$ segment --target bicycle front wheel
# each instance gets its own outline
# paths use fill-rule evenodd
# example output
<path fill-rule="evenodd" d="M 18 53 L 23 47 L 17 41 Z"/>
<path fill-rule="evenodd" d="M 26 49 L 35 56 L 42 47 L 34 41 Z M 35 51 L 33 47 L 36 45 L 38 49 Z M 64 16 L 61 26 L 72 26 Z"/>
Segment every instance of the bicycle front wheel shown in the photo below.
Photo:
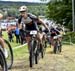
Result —
<path fill-rule="evenodd" d="M 13 64 L 13 52 L 12 48 L 10 44 L 7 40 L 4 39 L 5 45 L 4 52 L 7 63 L 8 69 L 12 69 L 11 68 Z"/>
<path fill-rule="evenodd" d="M 30 67 L 33 67 L 34 63 L 34 55 L 35 57 L 34 52 L 34 48 L 33 50 L 34 45 L 34 41 L 32 40 L 30 43 L 30 49 L 29 47 L 30 54 L 29 59 L 30 63 Z"/>
<path fill-rule="evenodd" d="M 0 71 L 8 71 L 6 60 L 4 54 L 2 50 L 0 48 Z"/>

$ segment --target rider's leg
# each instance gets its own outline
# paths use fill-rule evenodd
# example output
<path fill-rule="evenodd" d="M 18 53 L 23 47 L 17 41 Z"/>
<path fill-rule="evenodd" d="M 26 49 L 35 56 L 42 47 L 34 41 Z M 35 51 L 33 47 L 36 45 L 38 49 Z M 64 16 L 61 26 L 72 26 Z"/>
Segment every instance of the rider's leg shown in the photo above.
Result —
<path fill-rule="evenodd" d="M 38 41 L 40 42 L 42 48 L 42 42 L 43 34 L 42 33 L 38 33 L 37 36 Z M 28 45 L 28 50 L 30 46 L 30 42 L 31 38 L 32 37 L 28 36 L 26 37 L 26 41 Z"/>
<path fill-rule="evenodd" d="M 3 49 L 5 57 L 6 59 L 8 57 L 8 53 L 5 47 L 5 43 L 2 37 L 0 37 L 0 45 L 3 46 L 1 47 L 5 49 Z"/>
<path fill-rule="evenodd" d="M 38 33 L 37 36 L 38 41 L 42 44 L 43 34 L 42 33 Z"/>
<path fill-rule="evenodd" d="M 40 44 L 42 48 L 42 44 L 43 34 L 42 33 L 38 33 L 37 36 L 37 38 L 40 43 Z"/>
<path fill-rule="evenodd" d="M 31 37 L 27 36 L 26 39 L 26 41 L 28 45 L 28 50 L 30 47 L 30 43 Z"/>
<path fill-rule="evenodd" d="M 4 48 L 4 44 L 5 46 L 3 38 L 1 36 L 0 39 L 0 43 L 3 48 Z"/>
<path fill-rule="evenodd" d="M 46 37 L 48 36 L 45 34 L 44 35 L 43 39 L 45 42 L 45 49 L 47 46 L 47 40 L 49 40 L 48 43 L 49 41 L 49 45 L 50 43 L 50 39 Z"/>

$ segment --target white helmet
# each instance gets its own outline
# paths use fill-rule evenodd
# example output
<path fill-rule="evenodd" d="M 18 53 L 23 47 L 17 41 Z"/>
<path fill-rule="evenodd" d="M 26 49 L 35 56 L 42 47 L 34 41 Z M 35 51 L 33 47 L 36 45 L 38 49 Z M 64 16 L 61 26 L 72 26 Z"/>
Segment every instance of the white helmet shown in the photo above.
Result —
<path fill-rule="evenodd" d="M 27 6 L 21 6 L 19 9 L 20 13 L 22 11 L 27 11 Z"/>

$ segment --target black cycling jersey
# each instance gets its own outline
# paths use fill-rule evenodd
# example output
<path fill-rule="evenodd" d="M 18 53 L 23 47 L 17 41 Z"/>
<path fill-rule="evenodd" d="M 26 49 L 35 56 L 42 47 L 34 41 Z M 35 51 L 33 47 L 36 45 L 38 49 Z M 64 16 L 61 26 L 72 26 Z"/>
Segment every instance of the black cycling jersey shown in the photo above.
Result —
<path fill-rule="evenodd" d="M 50 33 L 51 31 L 51 37 L 53 37 L 59 35 L 60 33 L 57 29 L 51 28 Z"/>

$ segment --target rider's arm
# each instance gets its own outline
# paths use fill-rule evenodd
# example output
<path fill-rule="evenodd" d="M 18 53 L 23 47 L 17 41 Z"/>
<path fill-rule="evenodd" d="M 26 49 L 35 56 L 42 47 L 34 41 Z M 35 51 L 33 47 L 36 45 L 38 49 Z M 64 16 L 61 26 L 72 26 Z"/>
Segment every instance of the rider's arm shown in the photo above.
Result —
<path fill-rule="evenodd" d="M 60 35 L 60 31 L 58 29 L 54 28 L 54 29 L 58 35 L 59 33 Z"/>
<path fill-rule="evenodd" d="M 20 16 L 17 23 L 18 25 L 17 26 L 20 30 L 22 27 L 21 21 L 22 17 Z"/>
<path fill-rule="evenodd" d="M 37 19 L 39 20 L 39 24 L 40 23 L 47 29 L 48 29 L 49 32 L 49 27 L 45 24 L 47 23 L 44 23 L 41 19 Z"/>
<path fill-rule="evenodd" d="M 20 23 L 18 23 L 18 28 L 21 29 L 22 28 L 22 24 Z"/>

